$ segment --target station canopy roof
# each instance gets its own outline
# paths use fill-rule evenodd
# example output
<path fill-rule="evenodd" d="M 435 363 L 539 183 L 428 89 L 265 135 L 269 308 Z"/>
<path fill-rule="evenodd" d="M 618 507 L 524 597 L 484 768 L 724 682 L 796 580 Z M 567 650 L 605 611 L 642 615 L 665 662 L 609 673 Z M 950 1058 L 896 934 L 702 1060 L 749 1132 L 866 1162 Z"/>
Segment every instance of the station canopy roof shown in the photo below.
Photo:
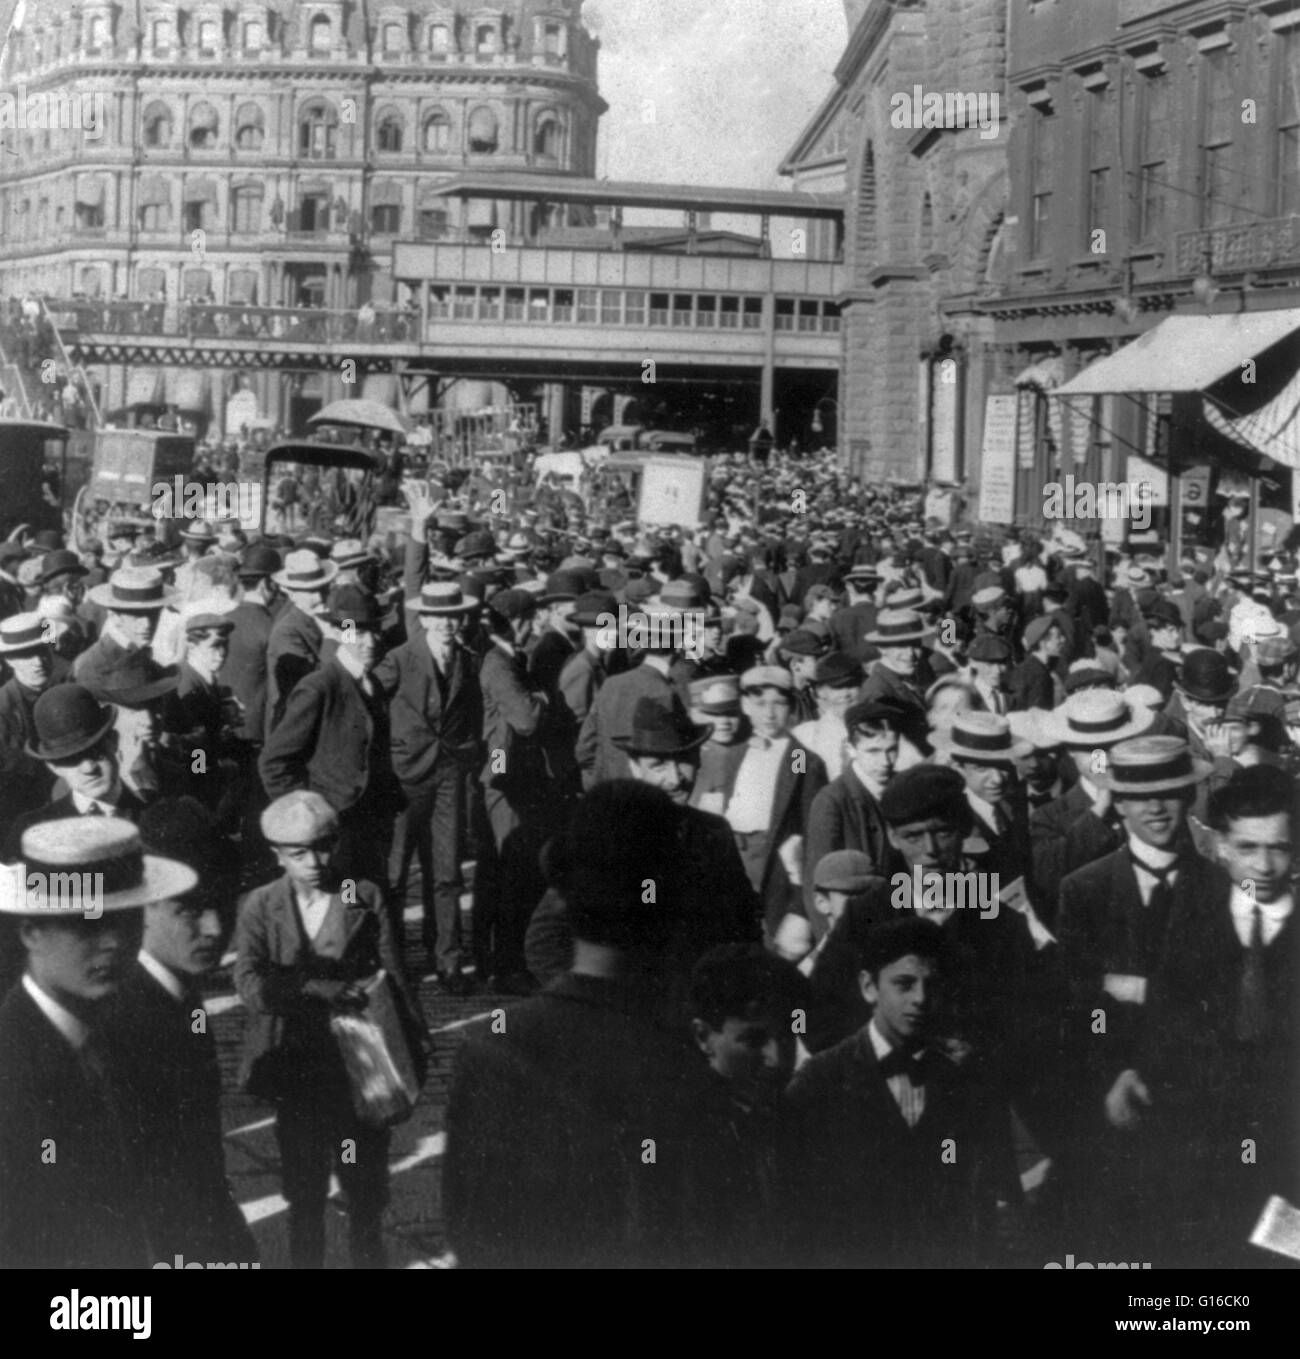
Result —
<path fill-rule="evenodd" d="M 842 195 L 786 191 L 649 183 L 515 172 L 483 173 L 457 175 L 438 186 L 438 194 L 449 197 L 480 197 L 498 200 L 532 200 L 651 208 L 835 220 L 843 218 L 846 206 Z"/>

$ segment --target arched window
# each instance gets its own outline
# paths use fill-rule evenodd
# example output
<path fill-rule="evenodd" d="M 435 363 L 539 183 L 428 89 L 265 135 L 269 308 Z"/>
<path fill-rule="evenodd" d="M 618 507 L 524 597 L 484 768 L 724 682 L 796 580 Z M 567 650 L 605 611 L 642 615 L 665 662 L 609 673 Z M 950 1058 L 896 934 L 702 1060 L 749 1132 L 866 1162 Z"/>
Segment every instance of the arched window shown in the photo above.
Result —
<path fill-rule="evenodd" d="M 332 45 L 332 30 L 329 18 L 323 15 L 317 15 L 311 19 L 309 48 L 312 53 L 321 53 L 328 52 Z"/>
<path fill-rule="evenodd" d="M 333 106 L 323 102 L 307 105 L 299 117 L 299 154 L 312 159 L 334 159 L 336 152 L 336 135 L 338 118 Z"/>
<path fill-rule="evenodd" d="M 498 123 L 495 114 L 487 107 L 480 107 L 471 114 L 468 132 L 469 150 L 474 153 L 484 154 L 496 152 L 498 146 Z"/>
<path fill-rule="evenodd" d="M 481 58 L 493 55 L 498 51 L 498 30 L 495 24 L 481 24 L 476 27 L 475 34 L 475 45 L 477 53 Z"/>
<path fill-rule="evenodd" d="M 264 115 L 261 107 L 253 103 L 246 103 L 238 107 L 236 114 L 236 125 L 235 144 L 237 149 L 243 151 L 256 151 L 262 148 L 264 137 Z"/>
<path fill-rule="evenodd" d="M 154 102 L 146 107 L 143 117 L 143 139 L 146 147 L 157 148 L 169 146 L 172 140 L 173 130 L 172 113 L 164 103 Z"/>
<path fill-rule="evenodd" d="M 188 144 L 192 149 L 203 150 L 215 149 L 217 144 L 219 122 L 216 108 L 209 103 L 201 102 L 192 107 L 189 117 Z"/>
<path fill-rule="evenodd" d="M 447 56 L 450 52 L 450 28 L 445 24 L 436 24 L 430 27 L 428 34 L 428 50 L 431 55 L 442 58 Z"/>
<path fill-rule="evenodd" d="M 389 111 L 381 115 L 377 122 L 376 137 L 377 151 L 389 153 L 399 152 L 403 149 L 404 133 L 404 124 L 398 113 Z"/>
<path fill-rule="evenodd" d="M 558 119 L 554 114 L 544 114 L 538 119 L 535 129 L 533 151 L 539 157 L 549 159 L 557 159 L 560 151 L 560 127 Z"/>
<path fill-rule="evenodd" d="M 451 144 L 451 123 L 447 115 L 439 111 L 429 115 L 423 126 L 423 150 L 428 153 L 442 154 L 449 151 Z"/>

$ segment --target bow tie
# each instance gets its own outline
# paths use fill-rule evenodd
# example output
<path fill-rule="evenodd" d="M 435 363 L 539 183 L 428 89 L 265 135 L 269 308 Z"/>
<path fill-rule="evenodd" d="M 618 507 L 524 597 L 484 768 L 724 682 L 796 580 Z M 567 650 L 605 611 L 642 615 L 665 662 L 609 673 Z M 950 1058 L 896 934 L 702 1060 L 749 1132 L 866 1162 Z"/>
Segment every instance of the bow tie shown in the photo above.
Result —
<path fill-rule="evenodd" d="M 926 1049 L 909 1053 L 898 1049 L 894 1049 L 878 1062 L 881 1075 L 886 1079 L 901 1075 L 907 1077 L 912 1084 L 917 1086 L 924 1085 L 926 1078 Z"/>

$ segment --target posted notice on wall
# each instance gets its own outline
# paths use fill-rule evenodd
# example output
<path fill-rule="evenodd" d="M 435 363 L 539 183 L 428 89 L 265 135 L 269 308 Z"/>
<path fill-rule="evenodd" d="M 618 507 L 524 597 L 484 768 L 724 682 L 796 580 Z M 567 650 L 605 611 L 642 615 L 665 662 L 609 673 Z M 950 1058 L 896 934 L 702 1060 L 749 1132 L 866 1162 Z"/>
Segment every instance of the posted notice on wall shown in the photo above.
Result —
<path fill-rule="evenodd" d="M 1017 432 L 1017 395 L 991 395 L 986 398 L 985 428 L 982 449 L 978 518 L 985 523 L 1011 524 L 1014 520 L 1016 436 Z"/>
<path fill-rule="evenodd" d="M 702 459 L 678 458 L 673 457 L 657 458 L 647 458 L 642 475 L 639 503 L 639 517 L 642 523 L 649 526 L 675 525 L 691 529 L 698 527 L 705 496 L 706 465 Z"/>

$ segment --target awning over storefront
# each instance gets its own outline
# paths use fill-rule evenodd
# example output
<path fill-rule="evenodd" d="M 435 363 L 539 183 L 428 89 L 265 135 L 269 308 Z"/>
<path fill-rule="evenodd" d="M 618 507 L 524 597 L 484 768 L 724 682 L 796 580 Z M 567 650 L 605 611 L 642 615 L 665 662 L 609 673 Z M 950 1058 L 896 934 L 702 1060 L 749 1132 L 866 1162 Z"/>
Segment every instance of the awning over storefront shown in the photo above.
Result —
<path fill-rule="evenodd" d="M 1202 391 L 1300 328 L 1300 309 L 1282 309 L 1254 313 L 1206 316 L 1170 316 L 1142 336 L 1106 358 L 1096 361 L 1054 392 L 1055 396 L 1064 397 L 1122 393 L 1188 393 Z"/>
<path fill-rule="evenodd" d="M 1258 410 L 1243 416 L 1231 417 L 1224 413 L 1212 399 L 1204 398 L 1203 409 L 1206 420 L 1223 435 L 1244 447 L 1294 469 L 1300 469 L 1300 369 L 1293 378 L 1273 400 Z"/>

